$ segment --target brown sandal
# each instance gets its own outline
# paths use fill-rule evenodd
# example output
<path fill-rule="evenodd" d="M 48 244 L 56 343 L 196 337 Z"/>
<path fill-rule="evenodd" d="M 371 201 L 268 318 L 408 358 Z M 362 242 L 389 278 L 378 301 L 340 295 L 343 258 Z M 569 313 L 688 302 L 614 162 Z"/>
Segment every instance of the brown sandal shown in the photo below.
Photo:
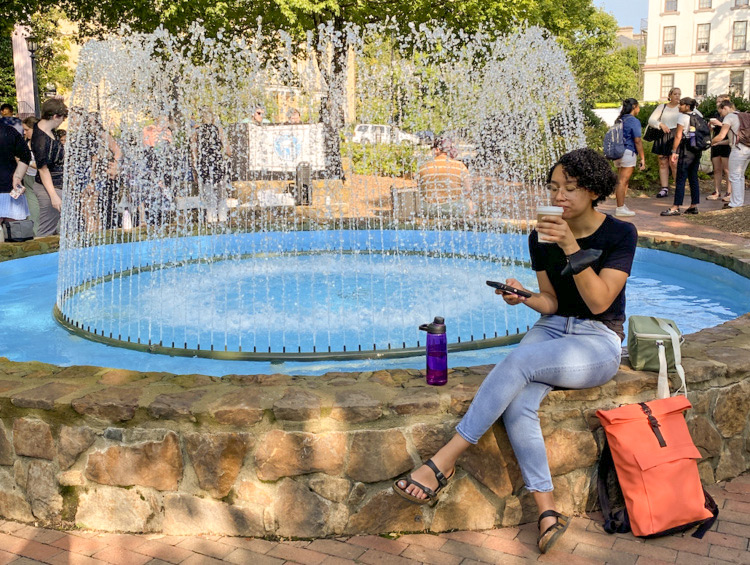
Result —
<path fill-rule="evenodd" d="M 559 540 L 568 528 L 570 522 L 570 518 L 553 510 L 548 510 L 540 513 L 538 520 L 538 527 L 541 528 L 541 520 L 548 517 L 556 517 L 556 522 L 539 535 L 537 543 L 539 549 L 542 554 L 547 553 Z"/>
<path fill-rule="evenodd" d="M 455 469 L 449 476 L 445 476 L 437 467 L 430 458 L 423 464 L 432 470 L 438 482 L 438 486 L 434 491 L 414 480 L 410 474 L 405 477 L 394 482 L 392 486 L 395 492 L 407 500 L 412 503 L 421 505 L 428 504 L 432 505 L 436 504 L 440 493 L 455 473 Z M 414 485 L 421 489 L 427 496 L 427 498 L 419 498 L 407 493 L 405 489 L 410 485 Z M 403 489 L 398 483 L 405 480 L 406 485 Z"/>

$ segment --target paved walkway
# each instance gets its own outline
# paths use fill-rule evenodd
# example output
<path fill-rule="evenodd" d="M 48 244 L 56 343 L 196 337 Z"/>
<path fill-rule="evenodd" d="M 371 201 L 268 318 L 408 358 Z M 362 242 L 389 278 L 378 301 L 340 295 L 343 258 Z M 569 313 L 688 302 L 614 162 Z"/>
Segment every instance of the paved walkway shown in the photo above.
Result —
<path fill-rule="evenodd" d="M 652 565 L 675 563 L 682 565 L 720 565 L 730 563 L 750 564 L 750 473 L 728 482 L 708 487 L 720 507 L 719 520 L 701 541 L 688 536 L 672 536 L 651 540 L 638 539 L 629 534 L 609 535 L 603 532 L 597 514 L 574 518 L 569 531 L 549 555 L 540 556 L 535 545 L 537 532 L 535 524 L 478 532 L 455 532 L 438 535 L 407 535 L 391 539 L 377 536 L 361 536 L 305 541 L 282 541 L 214 536 L 184 537 L 157 535 L 104 534 L 84 531 L 62 532 L 0 520 L 0 565 L 42 563 L 65 565 L 108 564 L 137 565 L 234 563 L 255 565 L 292 564 L 334 565 L 352 563 L 394 565 L 423 563 L 438 565 L 489 563 L 509 564 L 538 562 L 577 565 L 597 564 Z M 671 199 L 629 198 L 627 204 L 638 214 L 631 219 L 643 233 L 656 231 L 748 245 L 748 240 L 710 228 L 696 225 L 681 217 L 661 218 L 658 213 L 671 204 Z M 702 212 L 720 208 L 722 204 L 708 201 L 700 205 Z M 614 203 L 609 199 L 600 209 L 611 213 Z"/>
<path fill-rule="evenodd" d="M 423 563 L 435 565 L 466 565 L 480 563 L 516 564 L 536 562 L 575 565 L 611 564 L 634 565 L 657 565 L 671 563 L 694 565 L 750 564 L 750 475 L 746 474 L 728 482 L 710 486 L 709 490 L 720 508 L 719 520 L 702 540 L 681 535 L 649 540 L 638 539 L 629 534 L 609 535 L 603 532 L 595 514 L 574 519 L 567 534 L 548 555 L 541 556 L 535 546 L 537 532 L 534 524 L 479 532 L 462 531 L 437 535 L 417 534 L 390 539 L 376 536 L 358 536 L 345 538 L 274 542 L 260 539 L 214 536 L 184 537 L 157 535 L 104 534 L 84 531 L 62 532 L 11 522 L 0 522 L 0 564 L 47 563 L 61 565 L 115 564 L 132 565 L 179 563 L 184 565 L 229 563 L 257 565 L 295 564 L 332 565 L 351 563 L 402 565 Z"/>

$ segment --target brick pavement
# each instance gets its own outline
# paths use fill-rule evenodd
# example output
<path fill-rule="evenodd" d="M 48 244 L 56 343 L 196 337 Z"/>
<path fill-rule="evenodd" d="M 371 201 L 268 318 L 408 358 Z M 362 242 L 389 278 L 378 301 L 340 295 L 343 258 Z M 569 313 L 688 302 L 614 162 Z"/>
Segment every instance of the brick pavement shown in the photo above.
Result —
<path fill-rule="evenodd" d="M 663 564 L 698 565 L 750 564 L 750 474 L 745 474 L 730 481 L 712 485 L 708 489 L 721 509 L 719 519 L 703 540 L 681 535 L 643 541 L 628 534 L 609 535 L 603 532 L 597 513 L 574 518 L 567 534 L 549 554 L 541 556 L 535 547 L 536 527 L 532 524 L 480 532 L 462 531 L 439 534 L 410 534 L 397 537 L 359 536 L 328 539 L 274 541 L 213 535 L 184 537 L 155 534 L 109 534 L 83 531 L 61 532 L 8 521 L 0 521 L 0 565 L 42 563 L 57 565 L 83 565 L 106 564 L 137 565 L 192 564 L 205 565 L 224 563 L 259 565 L 334 565 L 352 563 L 379 565 L 405 565 L 422 563 L 432 565 L 471 565 L 479 563 L 518 564 L 535 562 L 574 565 L 612 564 L 619 565 L 659 565 Z"/>

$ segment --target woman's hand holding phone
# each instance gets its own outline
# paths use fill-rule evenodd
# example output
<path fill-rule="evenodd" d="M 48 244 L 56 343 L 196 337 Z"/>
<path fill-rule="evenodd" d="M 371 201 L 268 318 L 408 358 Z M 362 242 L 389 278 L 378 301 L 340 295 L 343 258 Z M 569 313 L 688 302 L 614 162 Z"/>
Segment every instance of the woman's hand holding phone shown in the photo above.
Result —
<path fill-rule="evenodd" d="M 520 304 L 526 302 L 527 298 L 511 292 L 504 291 L 500 289 L 495 289 L 495 293 L 501 296 L 505 302 L 509 305 L 515 305 Z M 509 286 L 519 289 L 525 290 L 521 283 L 517 280 L 513 278 L 508 278 L 505 283 Z"/>

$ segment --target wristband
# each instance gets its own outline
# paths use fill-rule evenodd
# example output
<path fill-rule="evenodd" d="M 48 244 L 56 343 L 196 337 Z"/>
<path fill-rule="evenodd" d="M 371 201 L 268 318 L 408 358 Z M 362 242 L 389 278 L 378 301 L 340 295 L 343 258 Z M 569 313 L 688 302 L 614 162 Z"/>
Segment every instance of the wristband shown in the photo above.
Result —
<path fill-rule="evenodd" d="M 566 276 L 570 274 L 579 274 L 594 263 L 602 255 L 603 251 L 599 249 L 581 249 L 570 255 L 566 256 L 567 263 L 561 272 L 561 275 Z"/>

